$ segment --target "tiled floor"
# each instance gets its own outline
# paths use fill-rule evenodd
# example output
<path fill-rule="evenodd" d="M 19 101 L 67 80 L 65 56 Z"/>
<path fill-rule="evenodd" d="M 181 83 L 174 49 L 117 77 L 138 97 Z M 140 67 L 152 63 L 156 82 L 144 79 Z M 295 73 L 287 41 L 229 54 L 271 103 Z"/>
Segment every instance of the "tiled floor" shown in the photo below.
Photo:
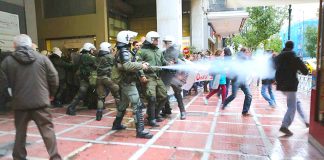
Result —
<path fill-rule="evenodd" d="M 219 159 L 226 159 L 230 160 L 241 159 L 256 159 L 260 160 L 273 159 L 300 159 L 323 160 L 324 156 L 308 143 L 308 130 L 297 115 L 291 129 L 295 134 L 290 137 L 285 137 L 278 131 L 286 108 L 284 96 L 280 92 L 276 92 L 278 107 L 273 109 L 267 103 L 261 96 L 259 88 L 252 88 L 253 94 L 253 102 L 250 111 L 253 117 L 241 117 L 241 113 L 244 96 L 240 91 L 238 96 L 225 110 L 221 110 L 218 98 L 212 97 L 209 101 L 209 105 L 204 105 L 201 92 L 198 96 L 188 97 L 185 101 L 188 114 L 186 120 L 179 120 L 179 112 L 175 103 L 173 104 L 174 110 L 170 118 L 161 123 L 161 127 L 155 128 L 146 127 L 155 135 L 151 140 L 135 138 L 134 126 L 130 110 L 123 122 L 130 127 L 126 130 L 117 132 L 111 130 L 112 123 L 116 114 L 115 109 L 106 109 L 104 118 L 100 122 L 94 120 L 95 110 L 88 111 L 84 110 L 80 111 L 78 115 L 72 117 L 64 114 L 65 109 L 52 109 L 58 142 L 59 151 L 65 159 L 96 160 L 117 160 L 122 159 L 159 160 L 169 159 L 174 160 L 189 160 L 202 159 L 206 160 Z M 12 113 L 5 115 L 0 115 L 0 155 L 4 153 L 0 160 L 11 159 L 11 155 L 15 132 L 13 124 Z M 37 128 L 34 123 L 30 123 L 28 130 L 27 149 L 29 159 L 48 159 L 48 155 L 45 148 Z M 307 113 L 309 113 L 310 96 L 300 94 L 303 106 Z"/>

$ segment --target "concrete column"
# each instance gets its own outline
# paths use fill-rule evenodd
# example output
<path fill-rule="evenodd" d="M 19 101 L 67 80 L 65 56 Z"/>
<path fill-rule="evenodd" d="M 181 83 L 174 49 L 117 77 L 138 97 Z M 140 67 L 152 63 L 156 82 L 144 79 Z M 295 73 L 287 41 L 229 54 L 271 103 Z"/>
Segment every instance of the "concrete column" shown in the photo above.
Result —
<path fill-rule="evenodd" d="M 25 0 L 24 2 L 25 8 L 26 26 L 27 30 L 27 34 L 31 37 L 33 42 L 37 44 L 38 44 L 37 24 L 36 12 L 35 7 L 35 0 Z"/>
<path fill-rule="evenodd" d="M 105 41 L 108 42 L 108 36 L 107 13 L 107 1 L 105 0 L 96 0 L 96 15 L 97 21 L 96 19 L 97 24 L 96 41 L 96 47 L 98 48 L 100 44 L 100 43 Z"/>
<path fill-rule="evenodd" d="M 192 0 L 191 3 L 191 45 L 199 50 L 209 49 L 208 48 L 208 32 L 207 28 L 208 26 L 207 17 L 205 13 L 204 14 L 204 10 L 207 10 L 207 1 L 205 0 Z"/>
<path fill-rule="evenodd" d="M 175 37 L 176 44 L 180 45 L 181 47 L 182 41 L 182 0 L 156 0 L 157 10 L 157 31 L 160 35 L 162 39 L 167 35 L 171 35 Z"/>

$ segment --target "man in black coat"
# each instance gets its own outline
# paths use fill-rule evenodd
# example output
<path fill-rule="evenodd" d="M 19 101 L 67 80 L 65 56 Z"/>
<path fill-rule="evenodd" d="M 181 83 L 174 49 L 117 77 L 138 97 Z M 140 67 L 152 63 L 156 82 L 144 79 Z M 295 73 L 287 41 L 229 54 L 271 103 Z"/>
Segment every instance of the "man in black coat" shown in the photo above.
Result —
<path fill-rule="evenodd" d="M 277 84 L 277 90 L 282 91 L 287 97 L 287 105 L 288 109 L 284 117 L 280 130 L 282 132 L 289 136 L 293 134 L 288 128 L 293 122 L 296 110 L 297 110 L 300 115 L 304 121 L 305 124 L 308 128 L 309 124 L 301 107 L 300 101 L 297 99 L 298 79 L 297 72 L 299 71 L 303 74 L 307 76 L 308 72 L 307 68 L 300 58 L 295 55 L 297 54 L 293 51 L 294 45 L 293 41 L 287 41 L 284 48 L 281 53 L 275 58 L 276 72 L 275 76 Z"/>

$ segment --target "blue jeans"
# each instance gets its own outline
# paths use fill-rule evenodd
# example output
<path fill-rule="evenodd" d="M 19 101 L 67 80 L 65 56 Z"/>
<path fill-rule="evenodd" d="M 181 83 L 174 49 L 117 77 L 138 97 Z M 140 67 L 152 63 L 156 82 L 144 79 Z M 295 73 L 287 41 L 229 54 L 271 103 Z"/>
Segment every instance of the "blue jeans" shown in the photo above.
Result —
<path fill-rule="evenodd" d="M 273 106 L 277 104 L 276 103 L 274 95 L 272 91 L 272 84 L 262 84 L 261 93 L 261 94 L 265 100 L 269 103 L 269 105 Z M 269 95 L 266 93 L 267 91 L 268 90 Z"/>
<path fill-rule="evenodd" d="M 292 123 L 293 122 L 296 111 L 297 109 L 297 111 L 301 117 L 304 123 L 308 123 L 308 120 L 305 115 L 300 102 L 297 98 L 297 92 L 283 92 L 287 97 L 287 106 L 288 108 L 286 113 L 285 114 L 284 118 L 282 122 L 282 127 L 288 128 Z"/>
<path fill-rule="evenodd" d="M 224 103 L 224 107 L 225 107 L 232 101 L 236 98 L 239 87 L 244 92 L 245 96 L 243 107 L 242 115 L 243 114 L 248 113 L 249 109 L 251 105 L 252 99 L 252 95 L 250 90 L 249 85 L 245 84 L 241 84 L 237 82 L 232 82 L 232 94 L 228 97 L 227 98 Z"/>

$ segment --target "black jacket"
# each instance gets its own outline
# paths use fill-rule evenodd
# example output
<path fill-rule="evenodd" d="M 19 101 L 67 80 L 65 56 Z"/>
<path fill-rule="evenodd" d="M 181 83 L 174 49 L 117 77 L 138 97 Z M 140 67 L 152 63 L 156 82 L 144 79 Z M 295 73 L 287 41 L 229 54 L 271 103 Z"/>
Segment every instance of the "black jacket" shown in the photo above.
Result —
<path fill-rule="evenodd" d="M 277 90 L 284 91 L 289 91 L 296 92 L 298 87 L 298 83 L 297 71 L 300 71 L 302 74 L 307 75 L 308 73 L 307 67 L 305 65 L 299 57 L 297 57 L 295 52 L 287 49 L 284 49 L 275 59 L 276 72 L 275 76 L 277 83 Z"/>

